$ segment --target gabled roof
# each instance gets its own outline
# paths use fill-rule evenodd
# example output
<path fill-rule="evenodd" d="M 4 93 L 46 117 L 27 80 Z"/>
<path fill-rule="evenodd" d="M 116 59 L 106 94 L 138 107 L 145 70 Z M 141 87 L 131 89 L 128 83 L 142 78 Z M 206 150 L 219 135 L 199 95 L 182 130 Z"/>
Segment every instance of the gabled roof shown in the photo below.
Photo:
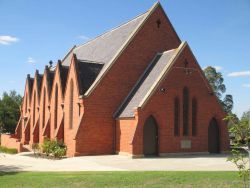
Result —
<path fill-rule="evenodd" d="M 76 71 L 78 80 L 79 88 L 79 94 L 82 95 L 86 92 L 95 80 L 98 75 L 102 69 L 103 68 L 103 64 L 99 64 L 95 62 L 86 61 L 78 60 L 77 61 L 75 54 L 74 56 L 74 61 L 76 61 Z"/>
<path fill-rule="evenodd" d="M 33 85 L 34 79 L 33 77 L 32 79 L 28 73 L 27 78 L 28 89 L 29 95 L 29 100 L 31 100 L 32 92 Z"/>
<path fill-rule="evenodd" d="M 50 70 L 47 66 L 46 68 L 47 74 L 47 81 L 48 87 L 48 91 L 49 97 L 51 95 L 52 87 L 54 76 L 54 71 Z"/>
<path fill-rule="evenodd" d="M 76 54 L 77 58 L 78 59 L 88 61 L 98 62 L 104 64 L 109 62 L 115 55 L 120 47 L 121 47 L 138 25 L 139 25 L 146 15 L 146 13 L 145 13 L 128 22 L 117 27 L 105 33 L 86 43 L 72 48 L 69 52 L 66 57 L 63 61 L 63 65 L 69 66 L 71 61 L 72 54 Z"/>
<path fill-rule="evenodd" d="M 105 33 L 94 39 L 82 45 L 72 48 L 63 60 L 62 64 L 68 66 L 70 65 L 71 59 L 74 53 L 76 55 L 77 59 L 83 61 L 87 62 L 91 62 L 99 64 L 104 64 L 102 69 L 92 84 L 87 91 L 83 93 L 85 97 L 89 96 L 89 95 L 99 83 L 118 58 L 126 48 L 143 25 L 150 16 L 156 9 L 158 7 L 162 7 L 158 1 L 145 13 L 122 25 L 110 31 Z"/>
<path fill-rule="evenodd" d="M 142 106 L 147 99 L 151 96 L 153 91 L 163 78 L 167 72 L 173 64 L 176 58 L 175 58 L 183 48 L 183 47 L 187 43 L 183 43 L 176 49 L 170 50 L 162 53 L 158 53 L 154 58 L 145 71 L 131 91 L 122 104 L 119 108 L 114 116 L 117 117 L 121 118 L 128 117 L 134 117 L 134 109 L 138 107 L 142 107 Z"/>
<path fill-rule="evenodd" d="M 36 79 L 37 89 L 38 98 L 40 99 L 41 86 L 43 75 L 38 73 L 40 72 L 37 70 L 36 71 L 34 80 L 35 79 Z"/>
<path fill-rule="evenodd" d="M 60 78 L 62 93 L 63 97 L 64 96 L 66 85 L 67 77 L 69 69 L 69 67 L 67 66 L 63 66 L 61 62 L 62 61 L 58 61 L 58 66 Z"/>

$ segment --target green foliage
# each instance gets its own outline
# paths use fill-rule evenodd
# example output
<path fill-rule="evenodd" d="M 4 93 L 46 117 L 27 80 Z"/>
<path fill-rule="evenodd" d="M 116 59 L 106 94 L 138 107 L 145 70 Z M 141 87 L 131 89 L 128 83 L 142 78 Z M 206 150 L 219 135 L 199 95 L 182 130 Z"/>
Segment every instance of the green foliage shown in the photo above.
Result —
<path fill-rule="evenodd" d="M 32 149 L 35 155 L 39 154 L 40 149 L 40 145 L 37 143 L 33 143 L 32 145 Z"/>
<path fill-rule="evenodd" d="M 66 147 L 61 147 L 57 145 L 53 148 L 52 153 L 55 158 L 60 158 L 66 155 Z"/>
<path fill-rule="evenodd" d="M 225 96 L 222 102 L 221 102 L 225 111 L 225 112 L 230 113 L 231 113 L 231 112 L 233 108 L 233 96 L 231 95 L 227 95 L 229 94 L 225 95 Z"/>
<path fill-rule="evenodd" d="M 0 100 L 0 133 L 9 133 L 13 134 L 15 130 L 16 125 L 20 116 L 20 108 L 19 110 L 22 101 L 22 97 L 15 92 L 17 91 L 11 91 L 8 93 L 4 92 L 2 97 Z"/>
<path fill-rule="evenodd" d="M 216 71 L 217 70 L 213 67 L 211 66 L 207 66 L 209 67 L 206 67 L 204 71 L 205 75 L 209 82 L 215 94 L 219 99 L 221 98 L 223 93 L 225 93 L 226 89 L 226 87 L 224 83 L 223 84 L 224 80 L 224 79 L 221 73 Z"/>
<path fill-rule="evenodd" d="M 228 160 L 234 163 L 237 167 L 239 171 L 239 175 L 243 178 L 245 185 L 246 188 L 248 184 L 249 186 L 250 184 L 250 119 L 248 119 L 244 118 L 240 120 L 236 119 L 234 115 L 228 115 L 224 120 L 231 122 L 232 126 L 229 130 L 230 133 L 234 135 L 232 151 L 231 152 L 232 155 L 228 158 Z M 247 153 L 248 155 L 244 154 Z"/>
<path fill-rule="evenodd" d="M 226 87 L 224 83 L 224 79 L 221 72 L 217 72 L 215 68 L 211 66 L 209 66 L 204 69 L 204 73 L 214 92 L 221 104 L 225 112 L 229 113 L 232 111 L 233 107 L 233 96 L 231 95 L 225 95 L 224 99 L 222 99 L 223 95 L 226 91 Z"/>
<path fill-rule="evenodd" d="M 66 149 L 67 149 L 63 142 L 55 140 L 53 140 L 45 139 L 43 144 L 42 145 L 42 149 L 44 153 L 46 153 L 47 156 L 51 155 L 55 157 L 56 158 L 60 158 L 66 155 Z"/>
<path fill-rule="evenodd" d="M 249 120 L 250 118 L 250 110 L 249 110 L 245 112 L 244 112 L 241 118 L 242 120 L 245 119 Z"/>
<path fill-rule="evenodd" d="M 16 154 L 17 153 L 17 149 L 13 148 L 9 148 L 1 146 L 0 147 L 0 152 L 11 154 Z"/>
<path fill-rule="evenodd" d="M 51 151 L 51 141 L 50 140 L 46 138 L 45 140 L 44 138 L 44 141 L 42 145 L 42 152 L 46 153 L 46 154 L 48 157 L 51 152 L 50 149 Z"/>

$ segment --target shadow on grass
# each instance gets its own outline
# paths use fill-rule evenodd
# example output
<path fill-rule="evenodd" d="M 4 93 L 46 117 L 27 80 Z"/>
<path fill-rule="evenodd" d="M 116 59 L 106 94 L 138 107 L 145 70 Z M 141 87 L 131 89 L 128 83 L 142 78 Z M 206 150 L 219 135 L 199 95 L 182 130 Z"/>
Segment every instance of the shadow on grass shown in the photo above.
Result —
<path fill-rule="evenodd" d="M 0 165 L 0 177 L 6 175 L 14 175 L 20 172 L 21 170 L 22 172 L 22 168 L 18 166 L 9 165 L 11 166 L 4 165 Z"/>

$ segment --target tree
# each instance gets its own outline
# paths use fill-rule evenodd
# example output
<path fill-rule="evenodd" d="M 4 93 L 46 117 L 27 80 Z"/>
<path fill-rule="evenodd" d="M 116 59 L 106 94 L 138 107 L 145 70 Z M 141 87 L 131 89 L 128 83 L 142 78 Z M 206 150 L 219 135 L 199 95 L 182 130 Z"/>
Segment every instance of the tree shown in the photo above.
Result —
<path fill-rule="evenodd" d="M 205 75 L 213 90 L 215 95 L 216 95 L 222 106 L 225 112 L 230 113 L 232 113 L 231 112 L 233 108 L 233 99 L 232 95 L 225 95 L 224 99 L 222 99 L 223 95 L 226 91 L 226 87 L 224 83 L 224 79 L 221 73 L 216 71 L 215 67 L 209 66 L 204 69 L 204 71 Z"/>
<path fill-rule="evenodd" d="M 225 96 L 222 102 L 221 102 L 225 111 L 225 112 L 230 113 L 232 112 L 233 106 L 233 99 L 232 95 L 227 94 L 226 96 L 225 94 Z"/>
<path fill-rule="evenodd" d="M 14 91 L 10 91 L 9 93 L 4 92 L 2 96 L 2 99 L 0 99 L 0 133 L 12 133 L 12 135 L 15 131 L 15 128 L 17 124 L 18 120 L 20 116 L 20 106 L 22 101 L 22 97 Z"/>
<path fill-rule="evenodd" d="M 243 120 L 244 119 L 248 119 L 249 121 L 250 117 L 250 108 L 248 111 L 244 112 L 241 118 Z"/>
<path fill-rule="evenodd" d="M 234 135 L 234 139 L 233 139 L 231 155 L 228 159 L 230 161 L 234 163 L 237 167 L 238 168 L 240 177 L 242 177 L 244 181 L 246 188 L 250 183 L 250 119 L 244 118 L 240 120 L 234 118 L 236 117 L 232 115 L 228 115 L 224 120 L 229 121 L 232 123 L 232 127 L 228 131 Z M 248 155 L 245 154 L 242 150 L 246 152 Z"/>

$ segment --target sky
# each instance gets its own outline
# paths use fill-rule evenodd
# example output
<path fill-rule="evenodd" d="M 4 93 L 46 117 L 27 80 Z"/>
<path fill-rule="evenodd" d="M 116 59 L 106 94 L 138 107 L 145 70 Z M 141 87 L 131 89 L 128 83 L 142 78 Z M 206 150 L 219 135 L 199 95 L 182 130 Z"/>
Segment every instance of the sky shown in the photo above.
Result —
<path fill-rule="evenodd" d="M 26 75 L 31 74 L 32 78 L 36 69 L 43 73 L 44 67 L 51 60 L 55 62 L 59 59 L 62 59 L 73 45 L 78 45 L 84 43 L 98 35 L 119 25 L 148 10 L 156 1 L 154 0 L 92 0 L 45 0 L 41 1 L 29 0 L 0 0 L 0 96 L 5 91 L 15 90 L 23 96 Z M 245 111 L 250 109 L 250 0 L 211 0 L 207 1 L 191 0 L 162 0 L 161 3 L 181 40 L 188 42 L 198 61 L 202 68 L 209 66 L 215 66 L 223 75 L 227 89 L 226 94 L 232 94 L 234 98 L 234 107 L 233 112 L 240 116 Z"/>

